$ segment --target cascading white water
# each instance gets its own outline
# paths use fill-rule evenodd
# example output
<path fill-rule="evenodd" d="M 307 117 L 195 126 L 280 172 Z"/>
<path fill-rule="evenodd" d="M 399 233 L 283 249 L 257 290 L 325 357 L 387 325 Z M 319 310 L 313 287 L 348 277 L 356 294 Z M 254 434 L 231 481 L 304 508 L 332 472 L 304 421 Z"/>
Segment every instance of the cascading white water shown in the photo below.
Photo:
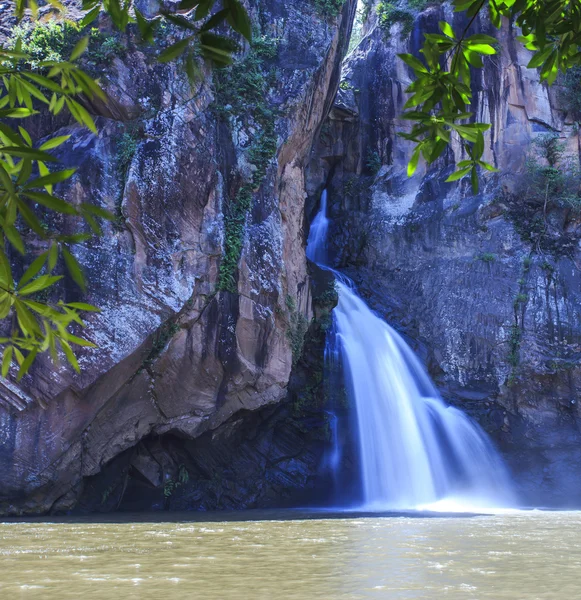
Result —
<path fill-rule="evenodd" d="M 337 342 L 341 354 L 348 392 L 355 405 L 359 436 L 361 475 L 365 508 L 373 510 L 443 507 L 453 509 L 468 509 L 478 507 L 506 507 L 514 505 L 510 482 L 503 462 L 483 431 L 467 415 L 443 402 L 417 357 L 397 332 L 371 311 L 355 291 L 352 282 L 336 272 L 339 300 L 334 312 Z M 323 266 L 326 259 L 325 245 L 329 221 L 326 215 L 327 195 L 323 192 L 320 210 L 311 226 L 307 250 L 307 257 Z"/>
<path fill-rule="evenodd" d="M 329 224 L 329 220 L 327 216 L 327 190 L 324 190 L 321 195 L 320 208 L 312 222 L 307 243 L 306 255 L 313 262 L 320 265 L 325 265 L 327 260 L 326 245 L 326 241 Z"/>

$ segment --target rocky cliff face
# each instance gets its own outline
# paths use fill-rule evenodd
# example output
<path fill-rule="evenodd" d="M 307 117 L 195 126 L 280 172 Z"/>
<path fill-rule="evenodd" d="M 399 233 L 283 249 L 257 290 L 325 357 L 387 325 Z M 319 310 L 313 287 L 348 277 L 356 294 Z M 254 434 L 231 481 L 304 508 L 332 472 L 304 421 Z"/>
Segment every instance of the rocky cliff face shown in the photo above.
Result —
<path fill-rule="evenodd" d="M 567 181 L 553 198 L 538 189 L 544 160 L 530 167 L 539 136 L 554 135 L 564 164 L 579 162 L 577 119 L 559 87 L 542 87 L 508 24 L 497 34 L 483 21 L 474 28 L 498 35 L 501 51 L 475 80 L 477 119 L 492 122 L 486 158 L 503 172 L 484 182 L 482 194 L 473 198 L 466 186 L 443 183 L 461 154 L 457 145 L 435 166 L 409 180 L 404 177 L 410 147 L 395 134 L 407 125 L 399 119 L 410 74 L 395 54 L 417 51 L 425 31 L 435 31 L 441 18 L 463 27 L 447 5 L 427 3 L 420 15 L 401 1 L 395 17 L 378 19 L 378 3 L 369 3 L 360 43 L 340 67 L 356 6 L 349 0 L 337 18 L 322 17 L 313 4 L 261 0 L 252 6 L 257 44 L 226 77 L 208 73 L 193 93 L 178 70 L 157 65 L 130 38 L 119 40 L 128 51 L 106 63 L 106 83 L 112 102 L 91 108 L 99 116 L 99 137 L 62 123 L 38 123 L 39 136 L 59 128 L 73 134 L 62 160 L 81 167 L 66 195 L 71 201 L 94 201 L 119 217 L 100 240 L 78 254 L 92 283 L 88 300 L 104 310 L 89 323 L 89 336 L 101 349 L 81 356 L 82 377 L 41 362 L 21 386 L 1 382 L 0 511 L 11 514 L 71 510 L 252 508 L 325 496 L 331 482 L 321 469 L 330 436 L 322 382 L 322 346 L 334 297 L 328 281 L 320 272 L 313 290 L 304 253 L 306 225 L 325 186 L 329 191 L 333 224 L 330 236 L 335 266 L 354 278 L 368 302 L 403 333 L 422 357 L 446 399 L 472 414 L 496 440 L 511 466 L 524 503 L 578 506 L 581 501 L 581 442 L 578 401 L 581 383 L 580 247 L 581 227 L 577 205 L 566 198 Z M 62 292 L 71 300 L 79 298 L 72 282 L 66 281 Z M 344 489 L 352 484 L 348 451 Z"/>
<path fill-rule="evenodd" d="M 223 469 L 246 466 L 247 489 L 190 498 L 187 507 L 256 506 L 294 487 L 304 487 L 310 469 L 296 468 L 302 455 L 295 425 L 283 425 L 275 407 L 285 398 L 294 357 L 298 357 L 313 311 L 304 248 L 304 169 L 315 135 L 333 100 L 354 14 L 355 2 L 348 0 L 337 17 L 322 16 L 314 3 L 265 1 L 251 3 L 258 42 L 229 76 L 208 73 L 193 92 L 177 69 L 154 64 L 146 49 L 123 37 L 124 55 L 111 58 L 105 70 L 106 87 L 113 101 L 107 106 L 94 106 L 100 133 L 96 136 L 61 122 L 55 125 L 72 135 L 60 158 L 80 168 L 65 195 L 70 202 L 93 201 L 119 216 L 98 241 L 78 253 L 92 287 L 87 300 L 103 309 L 89 324 L 87 334 L 100 348 L 81 357 L 82 376 L 75 377 L 68 368 L 39 363 L 19 388 L 5 380 L 0 415 L 2 478 L 0 512 L 12 514 L 68 510 L 80 504 L 92 509 L 118 507 L 127 485 L 158 490 L 140 508 L 165 506 L 175 490 L 194 480 L 215 492 Z M 227 448 L 250 437 L 245 461 Z M 62 290 L 69 300 L 79 295 L 71 281 Z M 311 467 L 317 462 L 315 454 L 306 456 L 303 463 Z M 39 124 L 39 133 L 48 134 L 46 122 Z M 203 448 L 216 447 L 213 460 Z M 242 439 L 236 433 L 244 422 Z M 105 464 L 108 475 L 100 480 Z"/>
<path fill-rule="evenodd" d="M 398 52 L 418 53 L 424 31 L 436 31 L 438 20 L 446 19 L 460 30 L 465 26 L 448 6 L 428 4 L 420 16 L 410 11 L 381 26 L 376 3 L 370 6 L 361 41 L 345 61 L 340 89 L 309 166 L 310 209 L 314 210 L 321 187 L 328 187 L 333 221 L 332 240 L 336 266 L 355 279 L 369 302 L 408 337 L 426 363 L 446 399 L 472 414 L 498 442 L 514 473 L 524 503 L 578 506 L 581 501 L 581 446 L 579 400 L 581 389 L 581 272 L 581 223 L 577 206 L 536 190 L 538 172 L 527 158 L 537 153 L 539 136 L 550 134 L 563 152 L 562 162 L 579 163 L 579 136 L 574 114 L 564 99 L 563 88 L 540 86 L 536 72 L 526 69 L 529 57 L 515 41 L 515 32 L 507 23 L 499 33 L 483 20 L 474 29 L 498 36 L 501 53 L 487 60 L 484 70 L 475 82 L 477 119 L 492 123 L 486 158 L 502 170 L 499 176 L 488 179 L 481 194 L 474 198 L 466 186 L 443 183 L 461 156 L 457 145 L 435 166 L 407 181 L 404 170 L 411 148 L 395 134 L 407 126 L 399 120 L 411 74 L 396 56 Z"/>

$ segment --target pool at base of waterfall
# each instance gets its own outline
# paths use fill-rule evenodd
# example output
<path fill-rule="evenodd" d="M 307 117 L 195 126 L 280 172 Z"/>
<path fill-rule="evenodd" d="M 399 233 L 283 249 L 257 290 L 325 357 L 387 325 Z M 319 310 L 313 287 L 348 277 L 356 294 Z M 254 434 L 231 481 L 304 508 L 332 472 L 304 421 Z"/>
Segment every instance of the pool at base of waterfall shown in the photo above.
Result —
<path fill-rule="evenodd" d="M 399 516 L 295 511 L 246 511 L 241 513 L 125 515 L 120 514 L 88 518 L 0 523 L 1 546 L 0 598 L 24 600 L 111 600 L 177 600 L 201 598 L 208 600 L 250 599 L 255 600 L 351 600 L 364 599 L 395 600 L 471 600 L 561 600 L 581 597 L 581 536 L 581 512 L 518 511 L 507 514 L 460 516 L 411 513 Z"/>

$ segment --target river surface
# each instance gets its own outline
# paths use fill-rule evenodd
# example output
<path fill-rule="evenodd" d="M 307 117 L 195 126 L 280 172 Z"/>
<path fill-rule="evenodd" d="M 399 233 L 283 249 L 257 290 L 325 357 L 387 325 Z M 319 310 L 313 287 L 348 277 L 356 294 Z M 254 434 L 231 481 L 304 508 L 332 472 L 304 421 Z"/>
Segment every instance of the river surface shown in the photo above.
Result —
<path fill-rule="evenodd" d="M 410 599 L 573 600 L 581 597 L 581 513 L 528 511 L 502 515 L 461 517 L 432 517 L 305 514 L 249 511 L 235 514 L 172 515 L 173 521 L 162 521 L 168 515 L 129 515 L 89 519 L 15 522 L 0 523 L 0 599 L 87 600 L 215 600 Z"/>

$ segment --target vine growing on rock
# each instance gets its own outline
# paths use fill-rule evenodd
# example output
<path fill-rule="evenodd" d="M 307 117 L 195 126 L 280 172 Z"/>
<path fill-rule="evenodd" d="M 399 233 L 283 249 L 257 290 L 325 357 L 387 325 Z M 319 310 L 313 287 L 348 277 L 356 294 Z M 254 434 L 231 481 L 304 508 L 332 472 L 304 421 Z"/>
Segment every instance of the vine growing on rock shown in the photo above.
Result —
<path fill-rule="evenodd" d="M 340 12 L 344 4 L 344 0 L 315 0 L 315 5 L 318 11 L 322 16 L 329 17 L 336 17 Z"/>
<path fill-rule="evenodd" d="M 244 60 L 217 74 L 216 79 L 216 91 L 217 101 L 215 107 L 218 114 L 231 123 L 239 123 L 245 126 L 250 125 L 255 131 L 251 136 L 251 141 L 245 152 L 245 157 L 252 167 L 251 175 L 242 183 L 234 197 L 225 209 L 224 220 L 224 251 L 220 267 L 218 290 L 235 293 L 237 289 L 237 269 L 242 250 L 247 215 L 252 206 L 254 192 L 259 189 L 266 175 L 267 169 L 277 150 L 277 139 L 275 131 L 275 112 L 268 106 L 267 97 L 269 88 L 273 82 L 273 73 L 266 73 L 266 61 L 276 56 L 277 48 L 276 40 L 256 35 L 251 50 Z"/>

